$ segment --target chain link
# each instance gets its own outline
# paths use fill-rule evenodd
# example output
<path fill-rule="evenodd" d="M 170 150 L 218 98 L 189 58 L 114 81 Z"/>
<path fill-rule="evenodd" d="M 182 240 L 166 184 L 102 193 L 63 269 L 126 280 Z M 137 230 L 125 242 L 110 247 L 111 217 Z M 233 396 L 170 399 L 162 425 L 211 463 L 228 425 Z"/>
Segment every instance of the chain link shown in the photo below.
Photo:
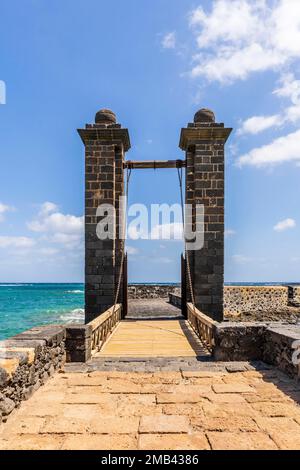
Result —
<path fill-rule="evenodd" d="M 189 252 L 187 249 L 187 244 L 185 234 L 185 223 L 184 204 L 183 200 L 182 171 L 182 166 L 181 168 L 177 167 L 179 181 L 180 191 L 181 202 L 182 216 L 183 227 L 184 245 L 185 258 L 186 262 L 187 272 L 188 281 L 190 292 L 192 302 L 194 310 L 195 312 L 195 300 L 192 282 L 191 272 L 190 265 Z"/>
<path fill-rule="evenodd" d="M 124 263 L 125 255 L 125 243 L 127 224 L 127 216 L 128 200 L 129 188 L 129 184 L 131 173 L 131 169 L 127 168 L 126 187 L 126 194 L 125 207 L 123 207 L 123 230 L 122 234 L 123 246 L 121 258 L 120 268 L 118 280 L 116 293 L 115 297 L 115 301 L 113 307 L 113 315 L 118 301 L 119 295 L 122 279 Z"/>

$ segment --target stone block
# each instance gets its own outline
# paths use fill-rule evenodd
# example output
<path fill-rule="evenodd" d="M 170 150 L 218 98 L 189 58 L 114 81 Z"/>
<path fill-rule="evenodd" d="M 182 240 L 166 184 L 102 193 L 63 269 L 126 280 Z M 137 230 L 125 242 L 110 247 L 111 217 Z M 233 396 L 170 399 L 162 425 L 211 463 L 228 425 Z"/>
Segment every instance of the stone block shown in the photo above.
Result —
<path fill-rule="evenodd" d="M 65 345 L 66 349 L 66 362 L 84 362 L 88 361 L 91 357 L 91 345 L 92 325 L 66 325 L 66 341 Z"/>
<path fill-rule="evenodd" d="M 139 432 L 143 434 L 144 433 L 165 433 L 169 434 L 174 433 L 188 433 L 190 429 L 189 422 L 188 418 L 184 416 L 160 415 L 162 416 L 142 416 L 140 421 Z"/>

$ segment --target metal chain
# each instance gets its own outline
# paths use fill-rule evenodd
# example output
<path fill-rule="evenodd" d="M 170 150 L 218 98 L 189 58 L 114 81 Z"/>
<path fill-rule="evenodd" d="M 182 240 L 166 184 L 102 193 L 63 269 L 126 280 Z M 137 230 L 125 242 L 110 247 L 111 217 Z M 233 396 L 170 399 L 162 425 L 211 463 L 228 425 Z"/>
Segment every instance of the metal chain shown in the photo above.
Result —
<path fill-rule="evenodd" d="M 189 252 L 187 249 L 187 244 L 184 232 L 184 248 L 186 260 L 188 280 L 191 298 L 194 310 L 195 310 L 195 300 L 192 281 L 189 256 Z M 128 200 L 129 188 L 129 184 L 131 173 L 131 168 L 127 168 L 126 189 L 126 201 L 125 208 L 123 208 L 124 213 L 123 228 L 122 239 L 125 240 L 126 232 L 127 214 Z M 124 243 L 122 252 L 119 275 L 113 311 L 113 314 L 118 301 L 121 283 L 123 271 L 123 267 L 125 255 L 125 243 Z M 183 228 L 185 228 L 185 223 L 184 206 L 183 197 L 182 174 L 182 168 L 177 167 L 179 181 L 181 202 Z"/>
<path fill-rule="evenodd" d="M 189 253 L 187 249 L 187 244 L 185 234 L 185 219 L 184 208 L 183 197 L 182 176 L 182 168 L 177 167 L 179 182 L 180 189 L 181 205 L 182 213 L 182 217 L 184 236 L 184 247 L 186 262 L 188 279 L 188 283 L 189 285 L 191 298 L 194 310 L 195 312 L 195 301 L 193 287 L 192 282 L 191 271 L 190 266 Z"/>
<path fill-rule="evenodd" d="M 113 315 L 118 301 L 121 284 L 123 272 L 123 268 L 125 256 L 125 243 L 127 224 L 127 216 L 128 200 L 129 188 L 129 184 L 131 173 L 131 169 L 127 168 L 126 185 L 126 196 L 125 207 L 123 207 L 123 230 L 122 234 L 123 246 L 121 258 L 120 268 L 118 281 L 117 286 L 117 287 L 113 309 Z"/>

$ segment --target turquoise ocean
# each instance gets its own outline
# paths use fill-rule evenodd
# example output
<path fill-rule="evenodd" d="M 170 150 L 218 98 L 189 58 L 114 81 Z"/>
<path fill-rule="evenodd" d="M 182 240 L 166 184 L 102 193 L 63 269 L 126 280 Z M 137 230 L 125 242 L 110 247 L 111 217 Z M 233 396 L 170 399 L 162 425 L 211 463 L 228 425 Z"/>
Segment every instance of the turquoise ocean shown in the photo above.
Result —
<path fill-rule="evenodd" d="M 84 284 L 58 284 L 0 283 L 0 340 L 5 339 L 18 333 L 36 326 L 49 324 L 76 323 L 84 322 Z M 280 285 L 288 283 L 251 283 L 225 283 L 229 285 Z M 167 284 L 180 285 L 175 283 L 165 283 Z"/>
<path fill-rule="evenodd" d="M 38 325 L 84 322 L 84 284 L 21 284 L 0 283 L 0 340 L 5 339 L 18 333 Z"/>

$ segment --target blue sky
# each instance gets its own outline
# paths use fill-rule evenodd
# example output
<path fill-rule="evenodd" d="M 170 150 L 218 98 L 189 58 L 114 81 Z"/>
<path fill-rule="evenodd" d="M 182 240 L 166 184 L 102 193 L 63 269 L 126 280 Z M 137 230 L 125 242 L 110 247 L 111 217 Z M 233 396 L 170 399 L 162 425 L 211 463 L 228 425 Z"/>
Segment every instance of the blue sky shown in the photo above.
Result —
<path fill-rule="evenodd" d="M 122 125 L 129 128 L 132 146 L 127 159 L 166 159 L 184 157 L 178 146 L 180 129 L 193 119 L 194 112 L 204 106 L 214 110 L 218 121 L 235 129 L 226 147 L 226 281 L 299 281 L 300 187 L 300 2 L 296 0 L 192 0 L 135 0 L 108 2 L 100 0 L 51 0 L 1 0 L 0 61 L 0 80 L 6 84 L 6 104 L 0 104 L 0 282 L 83 281 L 83 178 L 84 149 L 75 129 L 93 121 L 96 110 L 105 107 L 112 108 Z M 180 241 L 129 241 L 129 275 L 131 281 L 179 281 L 179 257 L 182 247 Z M 179 203 L 178 175 L 172 170 L 133 172 L 129 202 L 152 203 Z"/>

